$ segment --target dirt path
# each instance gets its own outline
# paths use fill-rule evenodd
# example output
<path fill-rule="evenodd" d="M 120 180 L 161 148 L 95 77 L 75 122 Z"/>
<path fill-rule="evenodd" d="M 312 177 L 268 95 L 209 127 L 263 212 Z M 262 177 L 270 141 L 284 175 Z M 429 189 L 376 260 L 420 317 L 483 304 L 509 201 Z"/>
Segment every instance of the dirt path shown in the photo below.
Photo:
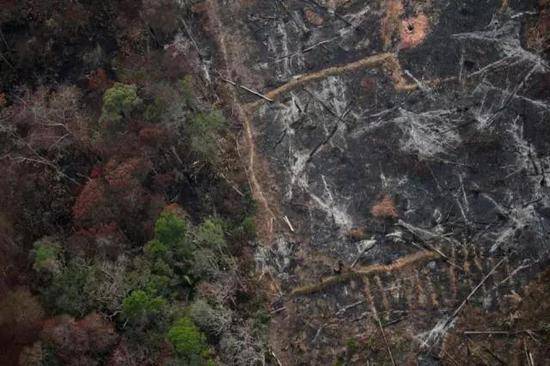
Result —
<path fill-rule="evenodd" d="M 421 251 L 399 258 L 395 262 L 388 264 L 375 264 L 351 270 L 340 275 L 328 277 L 316 283 L 299 287 L 292 290 L 290 294 L 292 297 L 296 296 L 307 295 L 322 291 L 328 287 L 336 284 L 345 282 L 355 278 L 383 273 L 395 272 L 416 264 L 422 263 L 439 258 L 439 254 L 433 251 Z"/>
<path fill-rule="evenodd" d="M 235 118 L 242 124 L 244 131 L 244 139 L 243 143 L 247 156 L 246 169 L 249 182 L 254 199 L 259 203 L 259 211 L 257 217 L 258 231 L 267 246 L 271 243 L 273 238 L 274 224 L 278 216 L 275 209 L 272 208 L 267 193 L 265 193 L 259 179 L 256 148 L 253 129 L 248 108 L 242 105 L 234 87 L 227 84 L 222 84 L 223 91 L 228 98 L 227 102 L 231 107 Z M 228 46 L 225 37 L 224 26 L 219 16 L 219 11 L 218 1 L 214 0 L 208 0 L 207 12 L 210 23 L 213 28 L 221 59 L 222 69 L 228 74 L 232 74 L 235 70 L 234 61 L 228 57 Z"/>

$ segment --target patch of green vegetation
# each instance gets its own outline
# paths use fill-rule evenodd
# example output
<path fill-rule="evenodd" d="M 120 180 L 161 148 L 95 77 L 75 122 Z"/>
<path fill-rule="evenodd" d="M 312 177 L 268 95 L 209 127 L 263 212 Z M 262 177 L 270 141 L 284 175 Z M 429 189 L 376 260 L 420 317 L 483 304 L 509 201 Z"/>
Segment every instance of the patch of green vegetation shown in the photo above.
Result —
<path fill-rule="evenodd" d="M 220 111 L 214 110 L 209 112 L 200 112 L 194 115 L 190 120 L 187 127 L 189 134 L 191 151 L 198 155 L 202 159 L 210 163 L 215 163 L 218 159 L 218 139 L 219 141 L 221 131 L 226 127 L 226 122 L 224 117 Z"/>
<path fill-rule="evenodd" d="M 252 216 L 246 216 L 240 223 L 233 227 L 231 235 L 236 238 L 241 242 L 245 242 L 250 240 L 254 240 L 256 237 L 256 225 Z"/>
<path fill-rule="evenodd" d="M 159 296 L 152 295 L 152 294 L 142 290 L 134 290 L 123 300 L 122 307 L 122 315 L 129 321 L 135 323 L 143 324 L 154 319 L 154 317 L 161 313 L 167 304 L 165 299 Z"/>
<path fill-rule="evenodd" d="M 347 351 L 351 354 L 353 354 L 357 352 L 359 345 L 356 339 L 354 338 L 350 338 L 346 341 L 346 345 Z"/>
<path fill-rule="evenodd" d="M 226 249 L 226 242 L 224 233 L 223 228 L 220 222 L 211 219 L 207 219 L 199 226 L 197 230 L 195 235 L 195 239 L 198 245 L 202 247 L 208 248 L 222 252 Z"/>
<path fill-rule="evenodd" d="M 169 253 L 169 247 L 158 239 L 154 239 L 150 241 L 144 246 L 144 252 L 148 259 L 155 259 L 159 258 L 164 259 Z"/>
<path fill-rule="evenodd" d="M 208 361 L 208 347 L 206 341 L 206 337 L 199 329 L 189 317 L 181 317 L 175 321 L 168 331 L 167 337 L 173 346 L 178 357 L 190 364 L 195 364 L 199 365 L 204 364 Z"/>
<path fill-rule="evenodd" d="M 193 109 L 195 108 L 195 98 L 193 94 L 193 81 L 192 76 L 188 75 L 186 76 L 180 80 L 180 88 L 179 88 L 184 102 L 187 107 Z"/>
<path fill-rule="evenodd" d="M 61 245 L 55 242 L 43 241 L 39 241 L 34 244 L 34 258 L 33 269 L 36 271 L 41 272 L 41 271 L 53 274 L 54 273 L 59 273 L 62 265 L 60 257 L 62 250 Z"/>
<path fill-rule="evenodd" d="M 49 285 L 41 290 L 45 304 L 51 308 L 56 313 L 62 314 L 64 313 L 76 316 L 82 316 L 88 313 L 94 307 L 93 300 L 89 295 L 89 289 L 93 286 L 94 278 L 94 268 L 86 263 L 79 260 L 73 260 L 59 272 L 53 275 Z"/>
<path fill-rule="evenodd" d="M 160 215 L 155 224 L 155 239 L 161 243 L 171 248 L 177 247 L 185 241 L 188 230 L 188 226 L 185 220 L 170 212 L 165 212 Z"/>
<path fill-rule="evenodd" d="M 131 112 L 142 103 L 141 99 L 137 96 L 137 87 L 134 85 L 130 85 L 119 83 L 115 83 L 114 86 L 106 90 L 103 97 L 103 106 L 100 120 L 103 121 L 119 122 L 124 118 L 128 117 Z"/>
<path fill-rule="evenodd" d="M 144 117 L 146 121 L 151 122 L 158 122 L 161 118 L 164 112 L 167 108 L 167 104 L 163 99 L 159 97 L 155 97 L 152 103 L 148 104 L 145 109 L 144 113 Z"/>

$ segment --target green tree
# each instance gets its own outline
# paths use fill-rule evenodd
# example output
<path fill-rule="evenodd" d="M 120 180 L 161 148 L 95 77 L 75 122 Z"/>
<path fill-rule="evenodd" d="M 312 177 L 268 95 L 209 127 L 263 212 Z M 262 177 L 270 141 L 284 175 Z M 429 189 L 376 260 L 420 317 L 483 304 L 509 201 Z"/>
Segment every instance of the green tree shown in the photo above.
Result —
<path fill-rule="evenodd" d="M 220 273 L 220 255 L 216 253 L 210 249 L 206 248 L 198 248 L 193 254 L 193 261 L 190 267 L 190 272 L 194 278 L 201 279 L 211 279 Z"/>
<path fill-rule="evenodd" d="M 220 272 L 220 268 L 225 268 L 228 263 L 229 257 L 227 253 L 227 245 L 223 228 L 221 222 L 216 220 L 208 219 L 197 228 L 195 235 L 195 242 L 197 247 L 193 253 L 193 261 L 191 264 L 190 271 L 194 277 L 199 278 L 208 279 L 214 277 Z"/>
<path fill-rule="evenodd" d="M 61 256 L 62 248 L 60 244 L 46 240 L 42 240 L 35 243 L 33 253 L 34 257 L 33 268 L 36 271 L 41 272 L 45 272 L 51 274 L 55 274 L 60 272 L 62 268 Z"/>
<path fill-rule="evenodd" d="M 180 95 L 184 102 L 187 107 L 194 110 L 195 108 L 195 99 L 193 93 L 193 80 L 192 76 L 188 75 L 186 76 L 180 80 L 179 87 Z"/>
<path fill-rule="evenodd" d="M 156 122 L 160 120 L 162 116 L 164 111 L 167 109 L 167 105 L 165 101 L 161 98 L 157 96 L 154 99 L 145 109 L 144 116 L 145 119 L 150 122 Z"/>
<path fill-rule="evenodd" d="M 169 255 L 169 249 L 167 245 L 157 239 L 153 239 L 146 244 L 144 248 L 144 253 L 150 260 L 154 260 L 159 258 L 164 259 Z"/>
<path fill-rule="evenodd" d="M 214 308 L 206 301 L 202 299 L 198 299 L 193 302 L 189 308 L 189 316 L 200 329 L 202 331 L 211 336 L 218 336 L 227 330 L 231 321 L 231 311 L 221 307 Z"/>
<path fill-rule="evenodd" d="M 206 219 L 198 228 L 196 232 L 195 238 L 199 246 L 223 252 L 227 247 L 224 233 L 223 228 L 220 222 L 210 219 Z"/>
<path fill-rule="evenodd" d="M 163 311 L 167 303 L 162 297 L 153 295 L 142 290 L 134 290 L 123 300 L 122 307 L 122 315 L 129 321 L 139 325 L 142 325 L 147 323 Z"/>
<path fill-rule="evenodd" d="M 189 122 L 188 130 L 190 137 L 190 147 L 192 151 L 198 155 L 204 160 L 213 163 L 217 161 L 218 155 L 218 150 L 217 146 L 221 130 L 225 127 L 226 122 L 221 112 L 216 110 L 208 113 L 197 113 Z"/>
<path fill-rule="evenodd" d="M 95 281 L 94 267 L 84 262 L 77 260 L 72 261 L 58 273 L 52 277 L 50 285 L 42 289 L 42 293 L 46 304 L 56 313 L 64 313 L 76 316 L 81 316 L 89 312 L 93 307 L 93 299 L 89 295 L 90 290 L 93 286 Z"/>
<path fill-rule="evenodd" d="M 208 349 L 205 336 L 193 322 L 189 317 L 182 317 L 177 320 L 170 328 L 167 335 L 168 339 L 172 344 L 178 356 L 184 360 L 189 364 L 196 364 L 198 365 L 206 363 Z"/>
<path fill-rule="evenodd" d="M 129 115 L 135 108 L 141 104 L 141 100 L 137 94 L 137 87 L 134 85 L 128 85 L 120 83 L 115 83 L 114 86 L 106 90 L 103 97 L 103 106 L 102 110 L 101 121 L 107 121 L 118 122 Z"/>
<path fill-rule="evenodd" d="M 188 229 L 186 221 L 175 214 L 170 212 L 163 212 L 156 221 L 155 226 L 155 239 L 164 244 L 172 248 L 175 247 L 186 239 Z"/>

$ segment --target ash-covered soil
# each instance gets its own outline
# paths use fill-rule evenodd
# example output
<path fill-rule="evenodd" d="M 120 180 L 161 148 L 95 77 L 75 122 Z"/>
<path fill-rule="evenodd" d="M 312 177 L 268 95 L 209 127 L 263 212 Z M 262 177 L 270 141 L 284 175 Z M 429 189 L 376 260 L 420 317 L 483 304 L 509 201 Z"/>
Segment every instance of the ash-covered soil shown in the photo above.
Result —
<path fill-rule="evenodd" d="M 218 1 L 217 28 L 211 23 L 208 30 L 219 35 L 225 49 L 217 52 L 225 78 L 235 83 L 238 100 L 253 131 L 257 158 L 266 164 L 253 165 L 271 207 L 274 240 L 258 243 L 258 270 L 274 279 L 273 308 L 270 334 L 273 362 L 285 365 L 312 364 L 495 364 L 502 363 L 541 364 L 548 359 L 548 307 L 547 268 L 550 239 L 550 81 L 549 46 L 550 6 L 548 1 L 351 0 L 285 1 Z"/>

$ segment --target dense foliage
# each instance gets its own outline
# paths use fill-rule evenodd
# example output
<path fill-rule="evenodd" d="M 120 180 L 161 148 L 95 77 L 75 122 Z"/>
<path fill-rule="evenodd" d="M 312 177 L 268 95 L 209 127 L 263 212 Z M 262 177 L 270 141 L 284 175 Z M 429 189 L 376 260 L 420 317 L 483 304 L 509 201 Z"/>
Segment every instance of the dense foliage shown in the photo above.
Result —
<path fill-rule="evenodd" d="M 5 270 L 0 279 L 0 318 L 1 364 L 41 365 L 211 365 L 219 362 L 234 363 L 235 346 L 254 361 L 265 351 L 253 315 L 263 306 L 254 286 L 256 279 L 248 273 L 252 259 L 246 249 L 254 240 L 254 208 L 234 143 L 235 130 L 216 106 L 216 89 L 200 77 L 200 57 L 193 48 L 181 44 L 181 18 L 191 16 L 190 1 L 157 0 L 137 1 L 22 1 L 8 1 L 0 10 L 0 52 L 0 157 L 3 169 L 0 180 L 0 264 Z"/>

